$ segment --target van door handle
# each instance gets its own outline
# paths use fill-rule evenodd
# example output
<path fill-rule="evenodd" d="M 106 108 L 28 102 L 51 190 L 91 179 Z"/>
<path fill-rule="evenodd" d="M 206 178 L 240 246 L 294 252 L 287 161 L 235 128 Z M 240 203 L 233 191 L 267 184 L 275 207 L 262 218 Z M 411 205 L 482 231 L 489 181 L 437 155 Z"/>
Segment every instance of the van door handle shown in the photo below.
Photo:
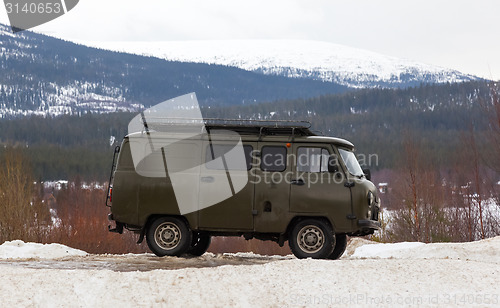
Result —
<path fill-rule="evenodd" d="M 214 177 L 210 176 L 205 176 L 207 177 L 201 177 L 201 182 L 208 183 L 213 183 L 215 181 Z"/>
<path fill-rule="evenodd" d="M 292 179 L 291 184 L 301 186 L 305 185 L 305 182 L 301 179 L 297 179 L 299 180 L 293 180 Z"/>

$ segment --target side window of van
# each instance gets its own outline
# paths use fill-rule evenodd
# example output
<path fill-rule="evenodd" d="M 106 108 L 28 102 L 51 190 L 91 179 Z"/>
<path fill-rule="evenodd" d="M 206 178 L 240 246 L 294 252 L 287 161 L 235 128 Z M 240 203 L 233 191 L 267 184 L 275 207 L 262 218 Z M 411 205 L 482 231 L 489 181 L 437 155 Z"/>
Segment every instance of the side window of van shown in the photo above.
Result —
<path fill-rule="evenodd" d="M 209 144 L 206 149 L 205 154 L 206 169 L 224 170 L 224 166 L 221 161 L 216 159 L 223 156 L 234 148 L 232 145 L 212 145 L 211 148 Z M 250 170 L 252 166 L 252 155 L 253 147 L 249 145 L 244 145 L 243 147 L 245 159 L 246 170 Z M 238 169 L 233 167 L 229 163 L 228 168 L 230 170 L 235 170 Z M 238 166 L 242 166 L 238 163 L 237 164 Z"/>
<path fill-rule="evenodd" d="M 328 151 L 324 148 L 306 147 L 299 147 L 297 151 L 297 172 L 324 172 L 328 171 L 328 160 L 330 155 Z"/>
<path fill-rule="evenodd" d="M 283 146 L 263 146 L 261 150 L 261 168 L 263 171 L 278 172 L 284 171 L 286 168 L 287 152 L 287 148 Z"/>

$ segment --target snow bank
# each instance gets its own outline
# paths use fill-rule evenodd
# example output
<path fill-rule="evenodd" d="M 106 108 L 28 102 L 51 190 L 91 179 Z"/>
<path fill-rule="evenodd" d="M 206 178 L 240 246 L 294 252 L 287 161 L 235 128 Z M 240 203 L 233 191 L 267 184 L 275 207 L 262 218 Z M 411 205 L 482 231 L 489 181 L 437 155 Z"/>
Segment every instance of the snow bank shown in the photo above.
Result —
<path fill-rule="evenodd" d="M 0 247 L 0 259 L 28 259 L 32 258 L 49 259 L 53 259 L 71 256 L 87 256 L 86 252 L 59 244 L 48 244 L 30 243 L 26 243 L 20 240 L 4 242 Z"/>
<path fill-rule="evenodd" d="M 42 307 L 72 306 L 77 307 L 110 307 L 116 305 L 126 307 L 314 307 L 436 307 L 463 306 L 498 307 L 499 301 L 500 268 L 491 264 L 457 260 L 417 260 L 387 259 L 347 260 L 333 261 L 327 260 L 281 260 L 259 265 L 232 265 L 202 268 L 187 268 L 175 270 L 157 270 L 145 272 L 118 272 L 105 269 L 77 270 L 37 269 L 0 265 L 3 283 L 0 287 L 0 296 L 4 306 L 25 307 L 29 306 Z"/>
<path fill-rule="evenodd" d="M 500 303 L 500 293 L 498 287 L 500 283 L 500 237 L 490 239 L 471 243 L 428 244 L 416 243 L 378 244 L 361 239 L 353 239 L 348 248 L 348 254 L 340 260 L 300 260 L 289 256 L 272 258 L 265 264 L 209 266 L 202 268 L 184 268 L 172 270 L 158 269 L 147 271 L 115 271 L 105 266 L 110 260 L 95 262 L 95 267 L 83 269 L 68 269 L 36 267 L 29 266 L 42 261 L 0 261 L 1 278 L 0 295 L 4 307 L 108 307 L 116 305 L 127 307 L 295 307 L 498 307 Z M 35 247 L 38 253 L 46 247 L 50 254 L 61 249 L 66 253 L 75 252 L 70 248 L 55 244 L 47 245 L 31 244 L 15 241 L 0 245 L 0 255 L 6 250 L 17 256 L 27 255 L 22 251 L 22 247 Z M 161 259 L 147 255 L 149 262 L 182 262 L 182 258 Z M 252 253 L 232 254 L 241 258 L 266 258 Z M 134 259 L 134 254 L 108 257 L 122 259 Z M 217 258 L 221 255 L 205 254 L 205 258 Z M 66 258 L 49 262 L 65 262 Z"/>
<path fill-rule="evenodd" d="M 464 243 L 440 243 L 426 244 L 415 242 L 409 242 L 385 244 L 377 244 L 365 245 L 358 247 L 350 258 L 385 258 L 408 259 L 444 259 L 467 260 L 482 262 L 500 263 L 500 237 L 494 238 L 486 239 L 481 241 Z"/>
<path fill-rule="evenodd" d="M 357 248 L 354 253 L 351 257 L 356 258 L 364 258 L 368 257 L 373 258 L 385 258 L 400 257 L 402 253 L 404 253 L 410 250 L 415 250 L 426 244 L 418 242 L 400 242 L 402 243 L 380 244 L 365 245 Z"/>

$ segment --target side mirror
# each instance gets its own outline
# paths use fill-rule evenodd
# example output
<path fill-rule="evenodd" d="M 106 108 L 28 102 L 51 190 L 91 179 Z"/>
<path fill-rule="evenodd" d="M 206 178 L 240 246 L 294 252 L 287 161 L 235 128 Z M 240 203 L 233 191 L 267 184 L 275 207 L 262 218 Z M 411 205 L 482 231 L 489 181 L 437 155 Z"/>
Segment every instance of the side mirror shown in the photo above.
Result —
<path fill-rule="evenodd" d="M 371 173 L 370 169 L 362 169 L 363 172 L 367 180 L 371 181 Z"/>
<path fill-rule="evenodd" d="M 328 160 L 328 172 L 332 173 L 336 173 L 339 172 L 339 168 L 337 162 L 337 158 L 334 156 L 330 156 Z"/>

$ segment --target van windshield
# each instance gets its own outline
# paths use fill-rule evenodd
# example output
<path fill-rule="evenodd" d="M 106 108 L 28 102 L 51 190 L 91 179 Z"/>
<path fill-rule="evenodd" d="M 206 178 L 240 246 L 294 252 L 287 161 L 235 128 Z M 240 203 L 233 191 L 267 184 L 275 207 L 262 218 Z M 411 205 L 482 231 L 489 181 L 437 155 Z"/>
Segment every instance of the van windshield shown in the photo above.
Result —
<path fill-rule="evenodd" d="M 350 174 L 354 175 L 355 176 L 363 176 L 363 172 L 361 167 L 355 155 L 352 151 L 345 150 L 343 149 L 339 149 L 340 154 Z"/>

